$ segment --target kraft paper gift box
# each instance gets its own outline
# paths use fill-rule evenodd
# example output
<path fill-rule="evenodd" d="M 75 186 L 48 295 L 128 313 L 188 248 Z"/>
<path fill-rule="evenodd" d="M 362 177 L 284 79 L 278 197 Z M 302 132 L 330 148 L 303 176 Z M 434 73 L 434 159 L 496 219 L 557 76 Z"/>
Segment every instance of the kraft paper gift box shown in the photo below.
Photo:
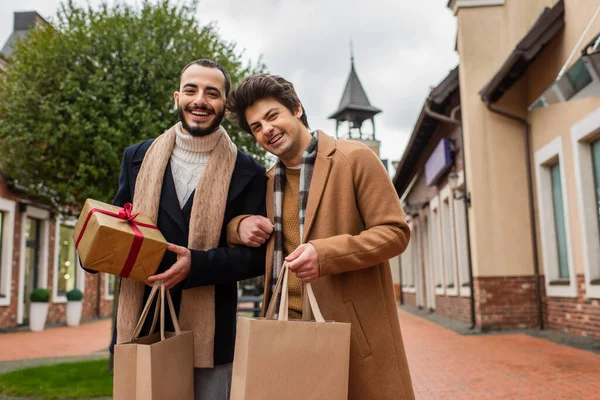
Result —
<path fill-rule="evenodd" d="M 122 208 L 88 198 L 85 203 L 73 232 L 73 237 L 81 263 L 84 268 L 115 275 L 146 283 L 148 277 L 154 275 L 167 248 L 167 242 L 150 217 L 140 214 L 132 214 L 132 204 L 127 203 Z"/>
<path fill-rule="evenodd" d="M 232 377 L 231 400 L 257 400 L 274 399 L 297 400 L 348 400 L 348 388 L 351 324 L 325 321 L 320 311 L 310 283 L 304 285 L 304 294 L 310 301 L 304 301 L 303 312 L 303 320 L 288 320 L 288 264 L 284 264 L 265 318 L 251 318 L 239 317 L 238 321 Z M 275 320 L 275 303 L 281 290 L 281 301 L 278 315 Z M 310 313 L 311 308 L 316 321 L 308 320 Z"/>

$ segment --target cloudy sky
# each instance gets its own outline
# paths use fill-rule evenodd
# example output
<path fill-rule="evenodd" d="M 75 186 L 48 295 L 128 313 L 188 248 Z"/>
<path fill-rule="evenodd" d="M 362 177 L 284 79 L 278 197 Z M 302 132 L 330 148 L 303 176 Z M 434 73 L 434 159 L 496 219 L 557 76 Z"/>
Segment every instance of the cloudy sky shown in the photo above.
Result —
<path fill-rule="evenodd" d="M 335 134 L 335 122 L 326 118 L 337 109 L 350 68 L 350 39 L 353 43 L 356 70 L 372 104 L 384 111 L 375 118 L 377 139 L 381 140 L 381 157 L 393 160 L 400 159 L 429 88 L 438 84 L 458 62 L 458 57 L 454 50 L 456 27 L 455 17 L 446 6 L 446 0 L 200 0 L 196 16 L 202 24 L 216 21 L 223 39 L 237 43 L 247 59 L 256 60 L 261 55 L 269 71 L 280 75 L 293 82 L 306 109 L 311 127 Z M 12 31 L 14 11 L 37 11 L 50 21 L 56 13 L 61 0 L 0 0 L 0 42 L 4 43 Z M 74 0 L 78 4 L 100 4 L 100 0 Z M 371 130 L 367 123 L 364 131 Z"/>

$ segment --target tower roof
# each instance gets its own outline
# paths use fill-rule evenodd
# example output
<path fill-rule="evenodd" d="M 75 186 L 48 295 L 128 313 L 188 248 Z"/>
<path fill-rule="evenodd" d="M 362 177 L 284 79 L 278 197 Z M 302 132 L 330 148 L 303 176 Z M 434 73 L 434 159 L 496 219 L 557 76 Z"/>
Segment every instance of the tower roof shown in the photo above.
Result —
<path fill-rule="evenodd" d="M 10 56 L 17 41 L 24 38 L 29 30 L 39 25 L 48 23 L 40 14 L 35 11 L 28 11 L 26 12 L 14 12 L 14 20 L 13 31 L 5 43 L 0 51 L 5 58 Z"/>
<path fill-rule="evenodd" d="M 369 101 L 366 93 L 359 79 L 354 66 L 354 60 L 352 56 L 351 63 L 351 70 L 337 111 L 336 111 L 327 118 L 339 120 L 346 120 L 348 115 L 359 114 L 367 119 L 381 112 L 381 110 L 371 105 Z"/>

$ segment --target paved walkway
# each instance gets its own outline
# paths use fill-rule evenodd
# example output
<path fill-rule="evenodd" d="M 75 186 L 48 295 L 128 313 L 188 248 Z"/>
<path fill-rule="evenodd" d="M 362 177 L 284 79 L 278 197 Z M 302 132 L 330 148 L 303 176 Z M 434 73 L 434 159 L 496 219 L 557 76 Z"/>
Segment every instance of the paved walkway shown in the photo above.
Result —
<path fill-rule="evenodd" d="M 50 328 L 40 332 L 30 332 L 30 331 L 0 334 L 0 363 L 8 361 L 34 359 L 53 357 L 61 357 L 90 355 L 107 349 L 110 341 L 111 321 L 109 319 L 85 323 L 77 327 L 64 327 Z"/>
<path fill-rule="evenodd" d="M 463 336 L 401 310 L 400 317 L 407 355 L 417 399 L 532 399 L 600 399 L 600 355 L 572 348 L 522 334 Z"/>
<path fill-rule="evenodd" d="M 399 311 L 408 359 L 418 400 L 493 399 L 570 399 L 600 399 L 600 355 L 557 344 L 523 334 L 504 334 L 463 336 L 424 319 L 403 311 Z M 78 357 L 93 357 L 105 355 L 110 333 L 110 320 L 82 324 L 79 328 L 52 328 L 40 333 L 23 332 L 0 335 L 0 371 L 8 366 L 22 365 L 26 366 L 44 363 L 74 360 Z M 69 357 L 62 360 L 58 357 Z"/>

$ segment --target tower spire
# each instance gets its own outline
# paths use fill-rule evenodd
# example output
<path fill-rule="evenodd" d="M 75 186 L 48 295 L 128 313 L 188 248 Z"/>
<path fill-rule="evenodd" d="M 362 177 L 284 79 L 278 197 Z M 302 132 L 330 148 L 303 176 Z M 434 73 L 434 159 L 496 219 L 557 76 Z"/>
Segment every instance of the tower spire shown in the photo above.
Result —
<path fill-rule="evenodd" d="M 371 140 L 375 140 L 375 131 L 374 116 L 382 111 L 371 105 L 356 72 L 354 64 L 354 52 L 352 38 L 349 42 L 350 48 L 350 54 L 351 68 L 339 106 L 337 111 L 330 115 L 329 118 L 336 120 L 336 136 L 338 136 L 338 130 L 339 126 L 343 121 L 349 124 L 348 138 L 353 138 L 353 134 L 358 133 L 358 138 L 363 139 L 362 125 L 365 120 L 370 120 L 372 127 L 372 134 L 366 136 L 364 139 Z"/>

